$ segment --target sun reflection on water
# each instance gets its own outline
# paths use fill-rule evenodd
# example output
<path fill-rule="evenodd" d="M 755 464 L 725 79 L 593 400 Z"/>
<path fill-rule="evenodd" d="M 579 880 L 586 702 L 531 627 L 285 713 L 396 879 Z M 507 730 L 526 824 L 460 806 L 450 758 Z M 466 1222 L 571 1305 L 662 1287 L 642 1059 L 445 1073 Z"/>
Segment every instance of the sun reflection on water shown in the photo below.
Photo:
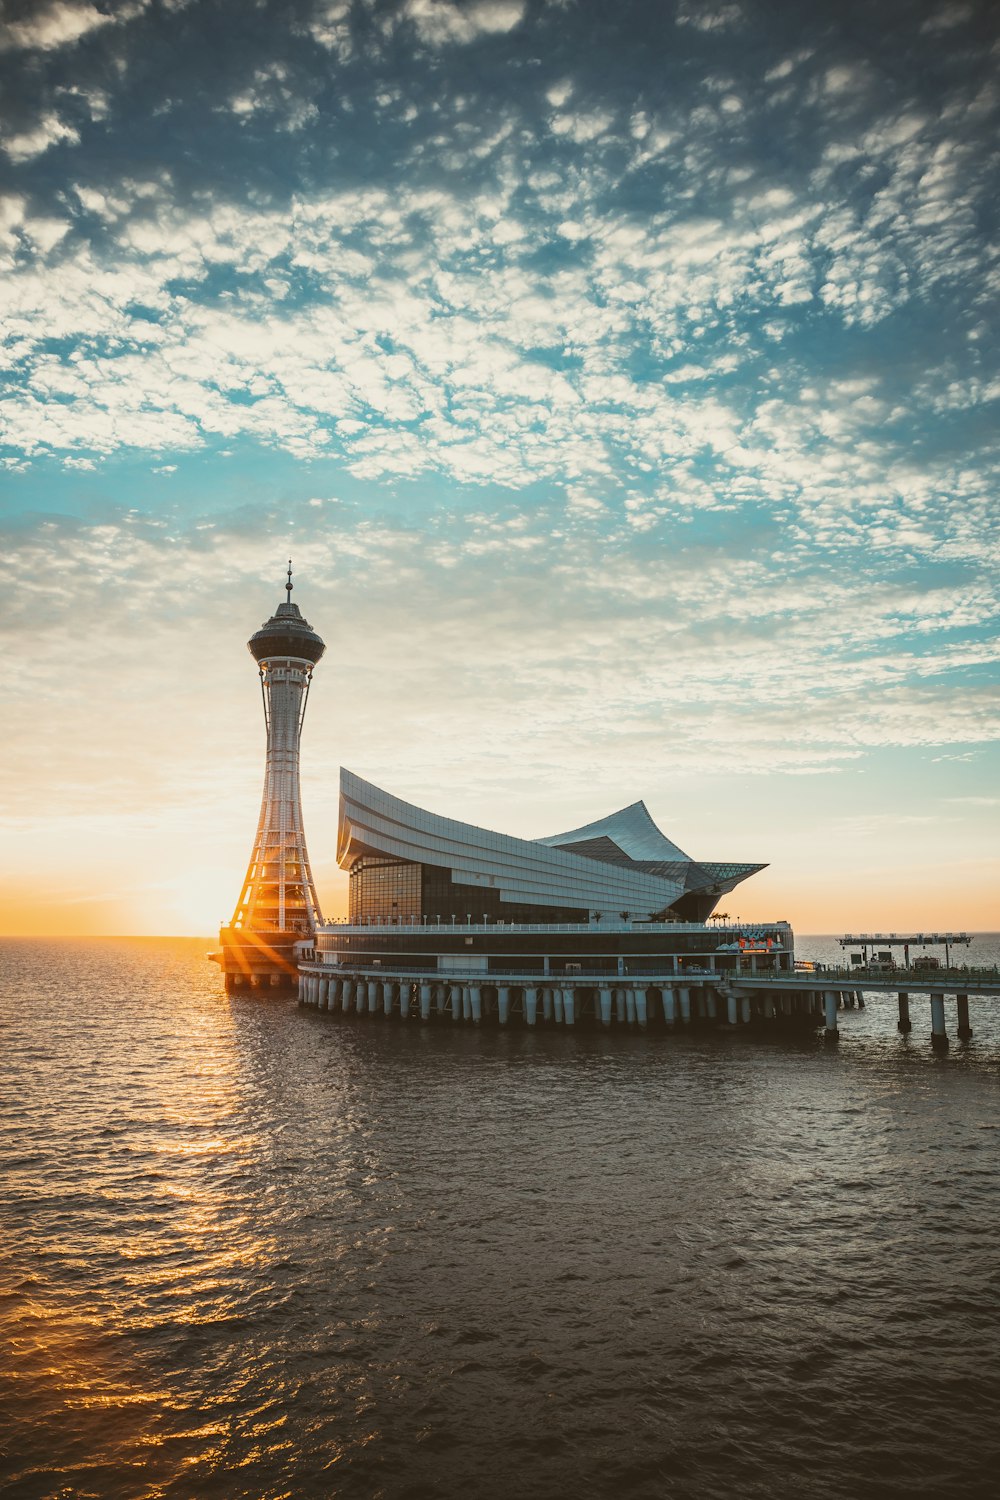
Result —
<path fill-rule="evenodd" d="M 136 1493 L 129 1477 L 142 1470 L 145 1493 L 161 1493 L 179 1467 L 220 1464 L 233 1431 L 248 1422 L 261 1442 L 285 1421 L 268 1398 L 268 1377 L 277 1380 L 280 1371 L 248 1346 L 257 1409 L 243 1413 L 238 1382 L 208 1420 L 203 1409 L 203 1360 L 218 1361 L 208 1340 L 228 1330 L 234 1355 L 254 1318 L 279 1313 L 286 1296 L 269 1272 L 284 1259 L 279 1205 L 271 1204 L 259 1170 L 269 1151 L 245 1106 L 233 1018 L 205 978 L 192 1025 L 181 1031 L 165 995 L 161 962 L 178 959 L 168 945 L 130 952 L 117 1007 L 88 1015 L 86 1026 L 65 1026 L 64 995 L 94 964 L 94 953 L 83 943 L 67 954 L 69 973 L 52 972 L 36 1006 L 50 1009 L 53 1042 L 73 1062 L 55 1073 L 27 1038 L 17 1063 L 28 1089 L 5 1123 L 23 1144 L 8 1181 L 8 1202 L 23 1232 L 0 1240 L 4 1320 L 15 1328 L 10 1365 L 0 1382 L 22 1432 L 32 1432 L 21 1473 L 41 1483 L 48 1464 L 48 1438 L 65 1425 L 74 1436 L 76 1482 L 103 1495 Z M 167 1383 L 157 1374 L 166 1364 L 174 1373 Z"/>

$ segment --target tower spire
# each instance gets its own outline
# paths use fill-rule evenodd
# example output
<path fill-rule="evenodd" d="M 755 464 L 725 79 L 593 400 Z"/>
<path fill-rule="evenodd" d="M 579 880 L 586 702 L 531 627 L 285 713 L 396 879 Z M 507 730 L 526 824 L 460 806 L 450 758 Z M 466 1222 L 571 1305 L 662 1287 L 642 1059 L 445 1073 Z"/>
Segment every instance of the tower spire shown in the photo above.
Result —
<path fill-rule="evenodd" d="M 293 588 L 292 579 L 292 559 L 288 560 L 287 580 L 285 585 L 286 591 L 286 602 L 291 603 L 291 593 Z"/>

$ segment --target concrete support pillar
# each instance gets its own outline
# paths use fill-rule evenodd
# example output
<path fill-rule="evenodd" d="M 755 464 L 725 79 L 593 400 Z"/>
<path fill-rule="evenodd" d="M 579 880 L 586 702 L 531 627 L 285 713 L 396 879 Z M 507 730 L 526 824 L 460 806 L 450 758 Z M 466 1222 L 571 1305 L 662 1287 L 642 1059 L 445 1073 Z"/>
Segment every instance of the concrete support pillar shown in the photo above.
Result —
<path fill-rule="evenodd" d="M 640 1028 L 645 1029 L 647 1025 L 647 995 L 644 989 L 636 990 L 634 999 L 636 1020 Z"/>
<path fill-rule="evenodd" d="M 735 1026 L 738 1021 L 738 997 L 731 991 L 727 997 L 727 1016 L 728 1022 L 731 1026 Z"/>
<path fill-rule="evenodd" d="M 403 1019 L 408 1018 L 410 1013 L 411 993 L 411 984 L 409 980 L 405 980 L 400 982 L 400 1014 Z"/>
<path fill-rule="evenodd" d="M 461 1019 L 462 1013 L 462 986 L 456 985 L 452 985 L 450 993 L 450 999 L 452 1019 L 456 1022 Z"/>
<path fill-rule="evenodd" d="M 510 1007 L 510 987 L 501 985 L 498 989 L 498 1014 L 499 1024 L 504 1027 L 509 1023 Z"/>
<path fill-rule="evenodd" d="M 552 997 L 553 1013 L 556 1024 L 562 1024 L 564 1019 L 563 1004 L 563 991 L 559 988 L 552 990 Z"/>
<path fill-rule="evenodd" d="M 447 1006 L 449 994 L 447 986 L 439 985 L 434 988 L 436 1008 L 438 1016 L 443 1016 Z"/>
<path fill-rule="evenodd" d="M 426 982 L 420 984 L 420 1013 L 421 1021 L 425 1022 L 429 1021 L 432 994 L 432 986 Z"/>
<path fill-rule="evenodd" d="M 567 989 L 563 991 L 563 1005 L 564 1021 L 567 1026 L 573 1026 L 575 1023 L 575 994 L 573 989 Z"/>
<path fill-rule="evenodd" d="M 355 983 L 354 979 L 345 979 L 342 985 L 342 1009 L 344 1013 L 348 1012 L 354 999 Z"/>
<path fill-rule="evenodd" d="M 606 1028 L 610 1027 L 611 1021 L 612 999 L 612 993 L 610 989 L 604 988 L 599 991 L 600 1015 L 602 1025 Z"/>
<path fill-rule="evenodd" d="M 687 987 L 680 987 L 680 1013 L 682 1022 L 689 1023 L 691 1018 L 691 1006 L 690 989 Z"/>
<path fill-rule="evenodd" d="M 394 983 L 385 982 L 383 985 L 383 1012 L 386 1017 L 392 1016 L 394 993 L 396 987 Z"/>
<path fill-rule="evenodd" d="M 675 991 L 671 988 L 663 988 L 661 992 L 665 1020 L 671 1027 L 675 1026 L 677 1011 Z"/>
<path fill-rule="evenodd" d="M 949 1044 L 945 1026 L 944 995 L 931 995 L 932 1034 L 932 1045 L 937 1050 L 946 1050 Z"/>
<path fill-rule="evenodd" d="M 368 989 L 367 981 L 359 978 L 355 984 L 355 1009 L 357 1014 L 362 1014 L 366 1008 Z"/>
<path fill-rule="evenodd" d="M 298 1000 L 301 1004 L 304 998 L 305 982 L 305 977 L 301 972 L 298 974 L 297 995 Z"/>
<path fill-rule="evenodd" d="M 369 1015 L 375 1014 L 378 1008 L 379 994 L 379 982 L 373 980 L 368 982 L 367 991 L 368 1011 Z"/>
<path fill-rule="evenodd" d="M 825 1033 L 828 1039 L 837 1039 L 839 1035 L 837 1017 L 837 994 L 833 991 L 824 992 L 825 1012 Z"/>
<path fill-rule="evenodd" d="M 898 1018 L 897 1029 L 902 1034 L 909 1034 L 912 1029 L 909 1008 L 909 994 L 904 992 L 898 992 Z"/>
<path fill-rule="evenodd" d="M 536 1026 L 538 993 L 537 988 L 528 986 L 524 991 L 524 1000 L 525 1016 L 527 1025 L 532 1027 Z"/>
<path fill-rule="evenodd" d="M 635 992 L 629 988 L 625 993 L 626 1018 L 628 1026 L 634 1025 L 636 1020 Z"/>
<path fill-rule="evenodd" d="M 749 996 L 741 997 L 740 1008 L 740 1013 L 742 1024 L 749 1024 L 751 1017 L 751 1001 Z"/>
<path fill-rule="evenodd" d="M 462 1002 L 462 1017 L 463 1021 L 470 1021 L 472 1018 L 472 1005 L 471 1000 L 472 994 L 472 990 L 470 986 L 461 986 Z"/>
<path fill-rule="evenodd" d="M 620 1024 L 624 1024 L 626 1019 L 626 1003 L 624 991 L 616 988 L 615 993 L 616 1016 L 617 1020 Z"/>
<path fill-rule="evenodd" d="M 480 1024 L 482 1016 L 482 995 L 480 986 L 472 986 L 469 992 L 470 996 L 471 1018 L 474 1024 Z"/>
<path fill-rule="evenodd" d="M 717 1017 L 717 1003 L 716 994 L 712 991 L 705 991 L 705 1001 L 707 1016 L 709 1020 L 714 1022 Z"/>
<path fill-rule="evenodd" d="M 964 1041 L 973 1036 L 969 1015 L 969 1004 L 968 995 L 959 993 L 956 998 L 958 1021 L 957 1036 Z"/>
<path fill-rule="evenodd" d="M 542 993 L 543 1021 L 548 1022 L 552 1021 L 553 1014 L 552 993 L 549 988 L 543 988 Z"/>

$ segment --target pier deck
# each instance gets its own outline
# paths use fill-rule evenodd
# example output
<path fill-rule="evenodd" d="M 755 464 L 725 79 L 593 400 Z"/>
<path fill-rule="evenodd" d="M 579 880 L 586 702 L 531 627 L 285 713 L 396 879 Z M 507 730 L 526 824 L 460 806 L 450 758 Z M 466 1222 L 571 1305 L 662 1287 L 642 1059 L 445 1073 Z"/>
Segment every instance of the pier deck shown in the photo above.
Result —
<path fill-rule="evenodd" d="M 393 973 L 385 967 L 324 964 L 316 961 L 299 965 L 299 1001 L 325 1011 L 429 1020 L 435 1017 L 476 1024 L 494 1019 L 501 1027 L 518 1018 L 531 1028 L 540 1022 L 572 1027 L 580 1020 L 642 1028 L 659 1023 L 670 1029 L 692 1025 L 823 1025 L 828 1040 L 837 1040 L 839 1010 L 864 1006 L 864 991 L 897 994 L 900 1033 L 911 1032 L 910 998 L 925 994 L 930 1002 L 932 1046 L 947 1048 L 945 996 L 955 996 L 958 1038 L 971 1038 L 969 998 L 1000 996 L 1000 970 L 963 968 L 923 972 L 821 968 L 809 973 L 750 975 L 687 970 L 681 975 L 625 974 L 615 980 L 599 974 L 485 974 L 482 969 Z"/>

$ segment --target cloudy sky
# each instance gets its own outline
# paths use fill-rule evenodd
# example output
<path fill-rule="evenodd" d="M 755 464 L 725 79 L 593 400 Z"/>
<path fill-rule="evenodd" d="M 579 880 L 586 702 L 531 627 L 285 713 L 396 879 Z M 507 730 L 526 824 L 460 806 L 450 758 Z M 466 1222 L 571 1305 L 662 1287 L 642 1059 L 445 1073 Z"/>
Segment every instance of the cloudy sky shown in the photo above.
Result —
<path fill-rule="evenodd" d="M 306 721 L 304 794 L 310 846 L 324 904 L 337 915 L 345 894 L 334 856 L 339 765 L 433 809 L 521 835 L 550 834 L 642 797 L 661 826 L 696 858 L 772 861 L 729 905 L 745 917 L 791 918 L 803 931 L 934 923 L 997 928 L 997 615 L 1000 16 L 977 0 L 615 0 L 6 0 L 1 27 L 0 241 L 5 395 L 2 408 L 0 927 L 9 931 L 210 931 L 234 904 L 256 821 L 264 742 L 258 688 L 244 641 L 278 603 L 286 557 L 295 558 L 297 603 L 328 643 Z"/>

